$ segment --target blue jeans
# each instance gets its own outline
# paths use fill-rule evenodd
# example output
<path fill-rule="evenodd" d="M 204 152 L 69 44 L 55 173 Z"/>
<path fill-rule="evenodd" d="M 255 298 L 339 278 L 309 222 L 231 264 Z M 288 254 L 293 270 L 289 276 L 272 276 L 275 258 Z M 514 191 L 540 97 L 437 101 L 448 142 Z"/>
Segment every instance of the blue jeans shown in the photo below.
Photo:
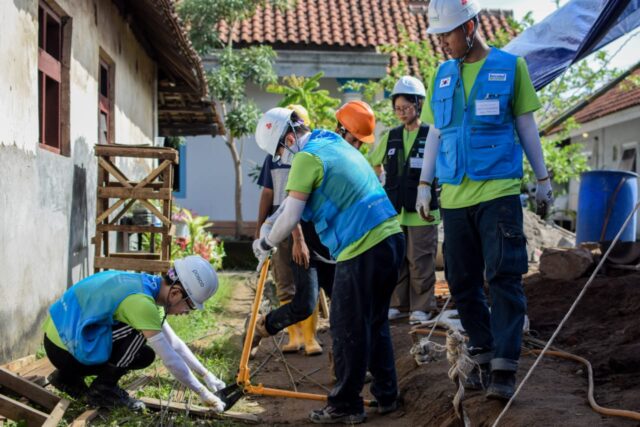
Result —
<path fill-rule="evenodd" d="M 333 353 L 337 382 L 328 397 L 329 404 L 345 413 L 362 413 L 364 409 L 361 393 L 368 367 L 373 376 L 371 391 L 380 405 L 390 405 L 397 397 L 398 391 L 393 348 L 389 329 L 388 312 L 391 296 L 398 280 L 398 274 L 404 255 L 405 241 L 402 232 L 388 237 L 380 243 L 354 258 L 337 263 L 336 272 L 331 303 L 330 326 L 333 342 Z"/>
<path fill-rule="evenodd" d="M 272 335 L 289 326 L 304 320 L 308 318 L 313 312 L 318 301 L 319 289 L 321 286 L 330 298 L 333 282 L 333 278 L 336 266 L 311 259 L 308 270 L 292 261 L 291 262 L 291 267 L 293 275 L 293 281 L 295 285 L 295 293 L 293 299 L 288 303 L 267 314 L 265 325 L 268 332 Z"/>
<path fill-rule="evenodd" d="M 463 326 L 469 335 L 469 349 L 478 363 L 490 363 L 493 370 L 516 371 L 521 350 L 522 330 L 526 308 L 526 299 L 522 285 L 522 275 L 528 271 L 526 240 L 523 231 L 523 216 L 519 196 L 515 195 L 498 198 L 469 207 L 456 209 L 442 209 L 445 236 L 444 240 L 445 274 Z M 483 287 L 485 278 L 489 285 L 492 307 L 490 313 Z"/>

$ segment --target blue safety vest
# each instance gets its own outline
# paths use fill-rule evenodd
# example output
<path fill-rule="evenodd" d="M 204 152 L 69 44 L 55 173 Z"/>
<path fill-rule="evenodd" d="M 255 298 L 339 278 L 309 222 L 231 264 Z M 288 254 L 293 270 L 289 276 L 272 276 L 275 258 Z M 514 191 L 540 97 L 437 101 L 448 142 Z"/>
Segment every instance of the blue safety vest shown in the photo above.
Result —
<path fill-rule="evenodd" d="M 128 296 L 135 294 L 142 294 L 149 295 L 155 300 L 160 290 L 161 278 L 143 273 L 132 273 L 120 271 L 105 271 L 87 277 L 70 288 L 52 305 L 49 311 L 61 340 L 71 354 L 80 362 L 87 365 L 101 364 L 107 361 L 111 355 L 112 341 L 112 327 L 115 322 L 113 315 L 120 303 Z"/>
<path fill-rule="evenodd" d="M 329 131 L 315 130 L 302 150 L 316 156 L 323 162 L 323 178 L 321 186 L 312 192 L 307 202 L 303 215 L 304 220 L 313 222 L 316 230 L 323 244 L 329 248 L 331 254 L 335 259 L 348 246 L 359 239 L 382 222 L 397 215 L 394 208 L 370 166 L 362 154 L 336 134 Z"/>
<path fill-rule="evenodd" d="M 460 184 L 466 174 L 471 180 L 479 181 L 508 178 L 521 178 L 523 174 L 522 165 L 522 148 L 516 136 L 514 118 L 512 108 L 517 57 L 496 48 L 492 48 L 478 74 L 467 103 L 457 60 L 451 60 L 444 63 L 439 67 L 434 83 L 431 105 L 434 116 L 434 126 L 441 131 L 440 146 L 436 166 L 436 175 L 441 183 Z"/>

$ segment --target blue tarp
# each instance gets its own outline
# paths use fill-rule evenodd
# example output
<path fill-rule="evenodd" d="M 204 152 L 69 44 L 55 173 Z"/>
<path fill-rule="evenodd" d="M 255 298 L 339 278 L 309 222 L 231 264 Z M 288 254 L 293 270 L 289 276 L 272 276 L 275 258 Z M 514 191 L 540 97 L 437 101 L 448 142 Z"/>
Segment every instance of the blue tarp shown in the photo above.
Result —
<path fill-rule="evenodd" d="M 538 91 L 551 82 L 573 64 L 636 28 L 640 25 L 640 0 L 572 0 L 539 23 L 527 29 L 506 46 L 504 50 L 526 58 L 534 85 Z"/>

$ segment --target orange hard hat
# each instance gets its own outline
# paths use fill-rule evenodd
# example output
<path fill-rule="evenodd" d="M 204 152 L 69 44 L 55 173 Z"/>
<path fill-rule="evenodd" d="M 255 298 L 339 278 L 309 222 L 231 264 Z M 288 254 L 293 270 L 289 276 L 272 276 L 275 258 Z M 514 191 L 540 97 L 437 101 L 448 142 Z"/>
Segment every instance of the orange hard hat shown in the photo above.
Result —
<path fill-rule="evenodd" d="M 336 118 L 342 126 L 359 140 L 366 143 L 373 143 L 375 140 L 374 129 L 375 131 L 375 116 L 373 110 L 366 102 L 360 101 L 350 101 L 337 110 L 336 114 Z"/>

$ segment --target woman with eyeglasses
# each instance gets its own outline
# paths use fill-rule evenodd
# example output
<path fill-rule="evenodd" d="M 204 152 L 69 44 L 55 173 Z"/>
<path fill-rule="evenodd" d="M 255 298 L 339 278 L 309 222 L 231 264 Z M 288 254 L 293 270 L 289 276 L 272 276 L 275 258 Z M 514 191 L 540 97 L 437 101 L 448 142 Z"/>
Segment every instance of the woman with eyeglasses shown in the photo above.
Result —
<path fill-rule="evenodd" d="M 144 409 L 144 402 L 131 397 L 117 383 L 127 372 L 145 368 L 153 363 L 156 353 L 176 379 L 199 395 L 203 402 L 218 411 L 224 411 L 224 403 L 213 394 L 226 385 L 205 367 L 165 321 L 167 315 L 181 315 L 203 309 L 204 302 L 214 295 L 218 287 L 217 274 L 209 262 L 199 256 L 195 255 L 176 260 L 173 268 L 161 276 L 121 271 L 105 271 L 91 275 L 69 288 L 51 307 L 44 325 L 44 345 L 47 356 L 56 369 L 49 378 L 51 385 L 77 399 L 87 397 L 90 404 L 101 407 L 124 407 L 138 411 Z M 97 376 L 88 388 L 85 382 L 85 376 Z M 204 385 L 192 373 L 199 375 Z"/>
<path fill-rule="evenodd" d="M 414 324 L 428 321 L 437 309 L 434 289 L 436 280 L 435 273 L 435 261 L 437 250 L 437 225 L 441 222 L 435 193 L 436 185 L 431 186 L 433 191 L 431 217 L 425 220 L 417 213 L 415 208 L 418 186 L 429 127 L 419 120 L 425 96 L 425 88 L 420 80 L 411 76 L 403 76 L 396 82 L 391 96 L 392 104 L 396 116 L 402 124 L 386 133 L 369 158 L 399 216 L 399 221 L 406 237 L 406 253 L 400 273 L 398 284 L 393 295 L 388 315 L 390 321 L 409 316 L 409 323 Z"/>

